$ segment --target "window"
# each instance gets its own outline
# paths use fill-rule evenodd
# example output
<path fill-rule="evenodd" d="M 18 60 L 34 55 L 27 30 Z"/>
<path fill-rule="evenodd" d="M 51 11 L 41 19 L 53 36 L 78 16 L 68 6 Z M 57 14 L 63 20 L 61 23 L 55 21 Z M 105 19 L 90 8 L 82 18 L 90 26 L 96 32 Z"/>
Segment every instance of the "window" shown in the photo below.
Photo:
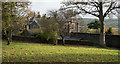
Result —
<path fill-rule="evenodd" d="M 65 24 L 65 29 L 67 29 L 67 26 Z"/>
<path fill-rule="evenodd" d="M 74 29 L 74 24 L 72 24 L 72 29 Z"/>

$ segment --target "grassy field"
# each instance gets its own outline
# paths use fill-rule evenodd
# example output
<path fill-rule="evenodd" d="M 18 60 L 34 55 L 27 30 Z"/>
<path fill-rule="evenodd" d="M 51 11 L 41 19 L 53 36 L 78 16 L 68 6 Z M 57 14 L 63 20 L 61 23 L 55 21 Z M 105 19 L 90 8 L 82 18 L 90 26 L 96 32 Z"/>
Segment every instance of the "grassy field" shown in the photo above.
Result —
<path fill-rule="evenodd" d="M 55 46 L 47 44 L 43 44 L 31 43 L 26 43 L 16 42 L 12 42 L 11 45 L 7 46 L 5 41 L 3 41 L 2 44 L 3 44 L 2 47 L 2 61 L 5 62 L 117 62 L 118 60 L 118 50 L 113 49 L 109 48 L 110 49 L 101 48 L 86 46 L 78 46 L 64 45 L 66 46 L 59 45 Z"/>

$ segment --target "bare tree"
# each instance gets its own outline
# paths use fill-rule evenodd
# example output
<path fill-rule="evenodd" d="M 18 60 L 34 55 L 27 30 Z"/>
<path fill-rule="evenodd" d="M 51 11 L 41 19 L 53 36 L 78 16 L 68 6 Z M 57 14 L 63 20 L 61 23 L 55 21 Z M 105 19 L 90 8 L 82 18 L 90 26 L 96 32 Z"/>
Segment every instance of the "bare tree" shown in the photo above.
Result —
<path fill-rule="evenodd" d="M 99 45 L 101 46 L 105 46 L 106 45 L 105 40 L 105 25 L 104 21 L 105 17 L 106 17 L 111 13 L 112 13 L 113 10 L 120 8 L 119 3 L 118 1 L 108 0 L 101 0 L 103 1 L 99 0 L 78 0 L 80 1 L 76 0 L 72 0 L 68 1 L 62 2 L 65 6 L 64 5 L 64 9 L 68 10 L 69 9 L 75 9 L 78 13 L 76 14 L 89 14 L 94 16 L 98 18 L 99 18 L 100 24 L 101 22 L 100 33 L 100 40 Z"/>
<path fill-rule="evenodd" d="M 62 39 L 63 46 L 65 43 L 65 37 L 67 33 L 67 32 L 65 28 L 65 21 L 68 19 L 72 19 L 70 18 L 75 16 L 74 12 L 75 13 L 73 10 L 69 10 L 65 11 L 65 10 L 60 9 L 58 10 L 49 10 L 48 13 L 50 17 L 54 18 L 54 19 L 58 24 L 58 31 L 59 29 L 58 33 L 59 35 Z"/>

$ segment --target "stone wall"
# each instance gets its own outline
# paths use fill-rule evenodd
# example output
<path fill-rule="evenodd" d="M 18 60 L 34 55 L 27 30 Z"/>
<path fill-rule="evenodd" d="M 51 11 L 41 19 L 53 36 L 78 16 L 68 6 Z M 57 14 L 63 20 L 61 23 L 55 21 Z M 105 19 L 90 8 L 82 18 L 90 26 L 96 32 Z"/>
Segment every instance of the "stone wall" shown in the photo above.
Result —
<path fill-rule="evenodd" d="M 77 33 L 73 32 L 75 33 L 71 33 L 71 37 L 81 38 L 83 40 L 87 40 L 91 42 L 94 42 L 95 44 L 99 44 L 99 40 L 100 34 L 96 34 L 84 33 L 79 33 L 75 32 Z M 120 48 L 120 35 L 106 35 L 106 45 L 110 47 L 115 47 Z"/>

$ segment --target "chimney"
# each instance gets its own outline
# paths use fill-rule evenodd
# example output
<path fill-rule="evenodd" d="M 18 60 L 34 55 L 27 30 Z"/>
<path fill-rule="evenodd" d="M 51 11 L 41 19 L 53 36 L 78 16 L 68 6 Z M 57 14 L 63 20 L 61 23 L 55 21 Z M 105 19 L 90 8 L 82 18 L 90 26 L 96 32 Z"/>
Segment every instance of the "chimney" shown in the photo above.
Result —
<path fill-rule="evenodd" d="M 46 14 L 44 14 L 43 19 L 47 20 L 45 19 L 47 19 Z"/>
<path fill-rule="evenodd" d="M 37 18 L 41 18 L 40 12 L 38 12 L 38 14 Z"/>

